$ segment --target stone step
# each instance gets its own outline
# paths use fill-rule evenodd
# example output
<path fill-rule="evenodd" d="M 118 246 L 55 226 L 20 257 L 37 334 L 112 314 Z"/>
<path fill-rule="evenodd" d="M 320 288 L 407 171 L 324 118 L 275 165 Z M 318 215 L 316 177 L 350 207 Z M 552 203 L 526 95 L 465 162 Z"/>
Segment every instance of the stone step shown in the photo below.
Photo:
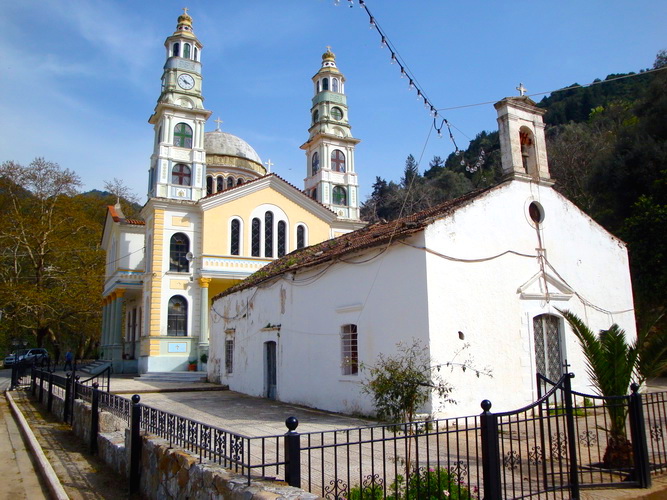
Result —
<path fill-rule="evenodd" d="M 106 369 L 111 363 L 107 361 L 98 360 L 78 368 L 78 371 L 92 375 L 96 375 L 100 373 Z"/>
<path fill-rule="evenodd" d="M 178 371 L 172 372 L 151 372 L 142 374 L 138 377 L 135 377 L 135 380 L 145 382 L 149 381 L 166 382 L 204 382 L 207 380 L 207 376 L 206 372 Z"/>

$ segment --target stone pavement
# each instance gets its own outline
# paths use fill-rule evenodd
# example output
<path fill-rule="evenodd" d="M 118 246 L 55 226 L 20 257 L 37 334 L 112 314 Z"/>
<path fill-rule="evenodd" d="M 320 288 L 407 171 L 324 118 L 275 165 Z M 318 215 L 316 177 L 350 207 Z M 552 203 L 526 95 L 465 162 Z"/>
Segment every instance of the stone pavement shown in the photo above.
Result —
<path fill-rule="evenodd" d="M 46 486 L 41 479 L 31 460 L 30 454 L 26 446 L 6 400 L 3 394 L 0 398 L 0 478 L 2 478 L 2 498 L 39 500 L 50 498 Z"/>
<path fill-rule="evenodd" d="M 122 500 L 131 498 L 128 494 L 128 485 L 127 480 L 112 472 L 101 460 L 89 453 L 87 445 L 75 436 L 68 424 L 59 421 L 39 404 L 21 392 L 13 392 L 14 400 L 30 427 L 69 498 L 73 500 Z"/>

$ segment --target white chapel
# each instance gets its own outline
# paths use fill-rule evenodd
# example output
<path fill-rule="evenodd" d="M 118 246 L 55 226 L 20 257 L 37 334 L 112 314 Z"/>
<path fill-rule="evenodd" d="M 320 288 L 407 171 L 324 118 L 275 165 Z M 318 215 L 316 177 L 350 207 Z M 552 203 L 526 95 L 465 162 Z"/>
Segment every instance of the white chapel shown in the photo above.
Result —
<path fill-rule="evenodd" d="M 618 323 L 631 339 L 637 335 L 626 245 L 603 228 L 553 188 L 545 145 L 543 112 L 529 97 L 505 98 L 496 104 L 504 182 L 397 220 L 373 224 L 331 240 L 303 248 L 266 266 L 263 270 L 212 299 L 209 379 L 229 386 L 231 390 L 337 412 L 372 414 L 372 399 L 362 391 L 363 367 L 374 364 L 379 353 L 394 354 L 399 342 L 419 341 L 454 389 L 450 395 L 458 404 L 446 404 L 435 392 L 424 411 L 438 416 L 479 414 L 482 399 L 492 400 L 494 412 L 519 408 L 537 399 L 536 372 L 557 380 L 567 367 L 577 375 L 572 384 L 578 390 L 591 391 L 582 349 L 560 311 L 571 310 L 596 331 Z M 491 378 L 446 368 L 458 356 L 472 358 L 472 366 L 491 370 Z"/>

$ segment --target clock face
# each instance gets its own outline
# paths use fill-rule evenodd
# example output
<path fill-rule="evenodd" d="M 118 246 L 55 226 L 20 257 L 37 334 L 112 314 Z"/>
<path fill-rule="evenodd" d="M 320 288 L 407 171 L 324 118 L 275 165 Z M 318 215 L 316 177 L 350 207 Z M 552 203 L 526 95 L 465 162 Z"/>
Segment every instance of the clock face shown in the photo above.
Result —
<path fill-rule="evenodd" d="M 195 83 L 194 79 L 191 75 L 187 74 L 182 74 L 177 78 L 178 85 L 182 88 L 186 90 L 189 90 L 193 88 Z"/>

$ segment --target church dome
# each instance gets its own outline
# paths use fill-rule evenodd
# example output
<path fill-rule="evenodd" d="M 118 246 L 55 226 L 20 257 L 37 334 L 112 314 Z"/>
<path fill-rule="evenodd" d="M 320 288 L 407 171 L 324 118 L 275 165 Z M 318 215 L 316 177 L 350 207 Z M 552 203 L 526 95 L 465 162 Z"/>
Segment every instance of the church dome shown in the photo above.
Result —
<path fill-rule="evenodd" d="M 262 163 L 261 159 L 254 149 L 246 142 L 242 139 L 226 132 L 218 130 L 205 133 L 204 140 L 204 145 L 207 157 L 207 164 L 210 166 L 233 166 L 250 169 L 262 175 L 266 175 L 266 169 Z"/>

